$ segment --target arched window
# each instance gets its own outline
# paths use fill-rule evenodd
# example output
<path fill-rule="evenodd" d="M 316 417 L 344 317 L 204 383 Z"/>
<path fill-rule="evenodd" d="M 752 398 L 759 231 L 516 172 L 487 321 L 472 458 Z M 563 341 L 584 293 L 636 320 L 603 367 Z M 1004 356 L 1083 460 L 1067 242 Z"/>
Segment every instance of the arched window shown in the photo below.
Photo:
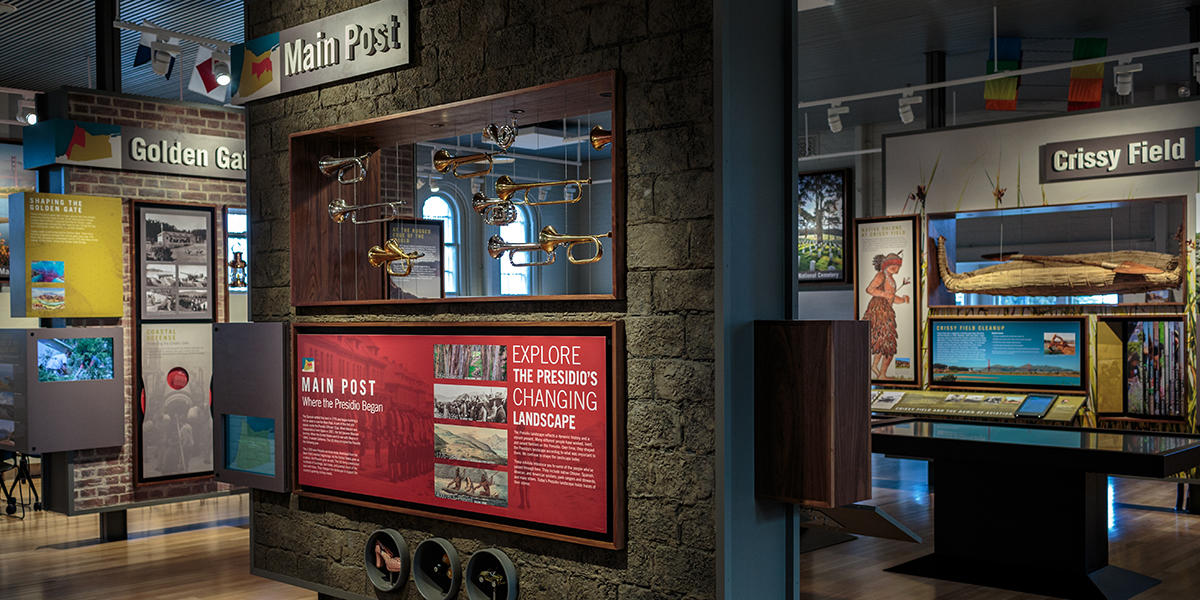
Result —
<path fill-rule="evenodd" d="M 422 204 L 421 212 L 422 218 L 439 220 L 443 222 L 443 254 L 444 286 L 446 295 L 456 295 L 458 290 L 457 279 L 459 271 L 457 233 L 457 215 L 451 202 L 443 196 L 438 194 L 434 194 L 427 197 Z"/>
<path fill-rule="evenodd" d="M 531 267 L 517 267 L 512 265 L 507 255 L 500 260 L 500 286 L 502 295 L 527 295 L 531 293 L 532 285 L 532 278 Z M 526 211 L 521 207 L 517 207 L 517 218 L 514 222 L 500 227 L 500 235 L 507 243 L 524 243 L 530 240 L 529 220 Z M 540 253 L 518 253 L 517 262 L 524 262 L 541 260 Z"/>

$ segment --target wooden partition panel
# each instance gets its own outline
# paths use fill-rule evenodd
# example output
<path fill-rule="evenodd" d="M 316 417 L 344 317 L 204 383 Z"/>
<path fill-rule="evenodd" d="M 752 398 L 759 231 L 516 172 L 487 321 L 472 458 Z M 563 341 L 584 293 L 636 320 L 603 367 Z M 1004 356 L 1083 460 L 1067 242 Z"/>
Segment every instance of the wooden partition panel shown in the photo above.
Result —
<path fill-rule="evenodd" d="M 871 498 L 868 322 L 862 321 L 756 321 L 755 330 L 756 493 L 763 497 L 815 507 L 838 507 Z"/>

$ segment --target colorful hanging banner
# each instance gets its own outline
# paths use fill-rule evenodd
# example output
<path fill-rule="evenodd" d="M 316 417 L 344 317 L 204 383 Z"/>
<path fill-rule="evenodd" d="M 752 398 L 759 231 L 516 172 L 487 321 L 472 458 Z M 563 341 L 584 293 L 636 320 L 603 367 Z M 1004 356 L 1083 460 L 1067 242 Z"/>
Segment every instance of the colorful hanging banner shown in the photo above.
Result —
<path fill-rule="evenodd" d="M 988 74 L 1019 69 L 1021 56 L 1021 39 L 1013 37 L 1000 37 L 996 44 L 990 45 L 989 56 L 986 67 Z M 1015 110 L 1017 101 L 1018 89 L 1020 77 L 1008 77 L 985 82 L 984 91 L 986 110 Z"/>
<path fill-rule="evenodd" d="M 1100 107 L 1105 73 L 1105 63 L 1096 63 L 1089 65 L 1074 67 L 1070 70 L 1070 76 L 1068 96 L 1068 111 L 1084 110 Z M 1104 57 L 1107 53 L 1107 40 L 1103 38 L 1080 38 L 1074 40 L 1074 47 L 1072 60 L 1081 60 Z"/>

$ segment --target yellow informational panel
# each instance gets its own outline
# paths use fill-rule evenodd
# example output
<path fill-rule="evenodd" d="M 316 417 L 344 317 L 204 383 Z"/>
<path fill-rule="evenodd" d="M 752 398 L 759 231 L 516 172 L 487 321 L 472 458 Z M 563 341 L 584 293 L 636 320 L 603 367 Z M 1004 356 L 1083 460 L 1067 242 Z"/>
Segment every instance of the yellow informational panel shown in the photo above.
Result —
<path fill-rule="evenodd" d="M 21 193 L 9 196 L 11 247 L 11 308 L 13 317 L 69 318 L 118 317 L 123 316 L 123 280 L 122 203 L 120 198 L 40 193 Z"/>

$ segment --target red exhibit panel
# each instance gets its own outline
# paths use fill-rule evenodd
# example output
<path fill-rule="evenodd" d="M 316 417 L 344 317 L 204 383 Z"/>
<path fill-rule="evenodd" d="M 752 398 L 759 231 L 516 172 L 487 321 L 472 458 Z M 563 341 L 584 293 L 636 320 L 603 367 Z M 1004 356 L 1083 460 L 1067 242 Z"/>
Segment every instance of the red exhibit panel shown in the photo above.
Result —
<path fill-rule="evenodd" d="M 515 527 L 537 529 L 604 542 L 614 540 L 613 503 L 612 328 L 591 328 L 601 335 L 543 335 L 544 327 L 531 334 L 494 335 L 481 328 L 462 334 L 431 334 L 373 328 L 356 330 L 315 327 L 301 330 L 296 334 L 296 382 L 297 480 L 302 489 L 339 493 L 355 498 Z"/>

